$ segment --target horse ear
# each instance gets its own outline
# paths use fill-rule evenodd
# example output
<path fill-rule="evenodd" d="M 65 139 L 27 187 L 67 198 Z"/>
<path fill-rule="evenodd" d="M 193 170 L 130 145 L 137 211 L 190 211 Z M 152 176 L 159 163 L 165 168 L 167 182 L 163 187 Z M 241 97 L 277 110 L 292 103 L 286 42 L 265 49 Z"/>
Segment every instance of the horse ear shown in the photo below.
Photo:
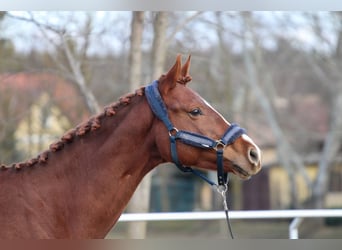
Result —
<path fill-rule="evenodd" d="M 181 78 L 181 69 L 182 71 L 181 63 L 181 55 L 179 54 L 178 53 L 175 64 L 173 66 L 166 74 L 164 79 L 160 83 L 160 90 L 165 94 L 176 86 L 177 81 Z"/>
<path fill-rule="evenodd" d="M 178 81 L 179 83 L 184 85 L 185 86 L 186 84 L 192 80 L 192 78 L 189 73 L 191 57 L 191 56 L 190 54 L 186 62 L 182 68 L 181 71 L 181 77 Z"/>
<path fill-rule="evenodd" d="M 185 64 L 183 66 L 181 71 L 182 77 L 184 77 L 189 76 L 190 64 L 191 59 L 191 55 L 189 55 L 187 60 Z"/>

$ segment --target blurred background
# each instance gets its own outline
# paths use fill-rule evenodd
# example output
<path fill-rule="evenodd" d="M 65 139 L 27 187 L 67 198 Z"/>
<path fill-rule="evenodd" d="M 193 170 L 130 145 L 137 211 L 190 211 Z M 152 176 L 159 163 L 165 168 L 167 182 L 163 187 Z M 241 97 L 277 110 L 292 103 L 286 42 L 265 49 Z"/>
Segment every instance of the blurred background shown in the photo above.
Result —
<path fill-rule="evenodd" d="M 228 198 L 230 208 L 234 210 L 255 210 L 317 208 L 342 208 L 342 156 L 341 151 L 342 133 L 342 12 L 95 12 L 0 12 L 0 163 L 9 164 L 31 158 L 48 147 L 51 142 L 93 114 L 100 112 L 103 106 L 115 101 L 123 94 L 131 91 L 156 79 L 173 65 L 176 55 L 181 52 L 185 60 L 188 54 L 192 54 L 191 74 L 194 82 L 189 85 L 214 106 L 228 121 L 239 123 L 263 150 L 263 170 L 249 181 L 243 181 L 231 176 Z M 147 175 L 128 206 L 127 212 L 210 211 L 223 209 L 220 198 L 207 184 L 193 176 L 182 173 L 170 164 L 164 164 Z M 109 238 L 130 237 L 154 237 L 171 235 L 176 236 L 218 236 L 223 228 L 219 222 L 200 222 L 144 223 L 120 223 L 110 232 Z M 287 222 L 280 221 L 253 223 L 233 221 L 242 238 L 256 237 L 287 237 Z M 304 237 L 324 237 L 339 238 L 342 234 L 342 220 L 334 217 L 320 222 L 318 227 L 306 226 Z M 215 180 L 216 172 L 203 173 Z"/>

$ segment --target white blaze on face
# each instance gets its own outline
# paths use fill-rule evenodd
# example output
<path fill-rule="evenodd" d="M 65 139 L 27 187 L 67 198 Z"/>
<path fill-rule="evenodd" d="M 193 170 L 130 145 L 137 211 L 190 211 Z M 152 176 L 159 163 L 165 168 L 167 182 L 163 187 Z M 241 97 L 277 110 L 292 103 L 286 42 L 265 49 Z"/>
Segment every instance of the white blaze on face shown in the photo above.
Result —
<path fill-rule="evenodd" d="M 204 99 L 202 97 L 202 99 L 207 106 L 211 109 L 224 120 L 227 125 L 229 125 L 228 121 L 214 108 L 213 108 L 211 104 Z"/>

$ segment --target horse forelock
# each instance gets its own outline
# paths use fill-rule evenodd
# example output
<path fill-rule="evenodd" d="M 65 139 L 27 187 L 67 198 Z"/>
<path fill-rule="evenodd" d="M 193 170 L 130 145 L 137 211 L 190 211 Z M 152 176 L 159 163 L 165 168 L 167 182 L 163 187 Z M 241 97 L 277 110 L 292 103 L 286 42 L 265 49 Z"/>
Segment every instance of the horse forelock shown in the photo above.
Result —
<path fill-rule="evenodd" d="M 177 83 L 179 83 L 183 85 L 185 85 L 189 82 L 192 81 L 192 77 L 189 75 L 185 75 L 187 76 L 180 76 L 180 77 L 177 81 Z M 165 80 L 166 76 L 166 75 L 163 74 L 158 80 L 160 82 Z"/>
<path fill-rule="evenodd" d="M 145 87 L 141 87 L 133 93 L 129 93 L 119 98 L 119 100 L 105 107 L 102 113 L 92 117 L 88 120 L 80 124 L 74 128 L 68 131 L 58 140 L 49 145 L 49 149 L 41 153 L 36 157 L 31 159 L 24 162 L 14 163 L 8 166 L 0 163 L 0 170 L 14 169 L 19 170 L 26 167 L 32 167 L 38 163 L 43 164 L 48 161 L 49 154 L 62 150 L 66 144 L 72 143 L 75 139 L 83 136 L 89 133 L 101 128 L 101 121 L 105 118 L 114 116 L 120 107 L 126 106 L 131 103 L 131 99 L 136 96 L 143 96 L 144 94 Z"/>

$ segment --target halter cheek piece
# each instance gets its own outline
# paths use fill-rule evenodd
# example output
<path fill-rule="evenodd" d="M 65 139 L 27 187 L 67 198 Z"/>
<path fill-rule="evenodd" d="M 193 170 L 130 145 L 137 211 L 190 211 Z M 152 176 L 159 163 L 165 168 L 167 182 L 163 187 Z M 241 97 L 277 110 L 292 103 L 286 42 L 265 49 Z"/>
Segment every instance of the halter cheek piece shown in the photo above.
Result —
<path fill-rule="evenodd" d="M 210 184 L 217 186 L 215 183 L 210 180 L 200 172 L 180 163 L 178 156 L 176 145 L 176 141 L 196 147 L 206 149 L 214 149 L 217 153 L 217 166 L 218 186 L 222 186 L 226 186 L 227 182 L 227 175 L 224 171 L 223 166 L 223 152 L 225 147 L 230 145 L 238 138 L 245 133 L 245 129 L 241 128 L 235 123 L 230 126 L 219 140 L 214 140 L 205 136 L 191 132 L 179 130 L 172 124 L 168 116 L 166 107 L 158 89 L 158 82 L 157 80 L 145 87 L 145 94 L 151 109 L 156 116 L 164 123 L 168 130 L 171 146 L 171 152 L 172 160 L 179 169 L 184 172 L 190 172 L 200 177 Z"/>

